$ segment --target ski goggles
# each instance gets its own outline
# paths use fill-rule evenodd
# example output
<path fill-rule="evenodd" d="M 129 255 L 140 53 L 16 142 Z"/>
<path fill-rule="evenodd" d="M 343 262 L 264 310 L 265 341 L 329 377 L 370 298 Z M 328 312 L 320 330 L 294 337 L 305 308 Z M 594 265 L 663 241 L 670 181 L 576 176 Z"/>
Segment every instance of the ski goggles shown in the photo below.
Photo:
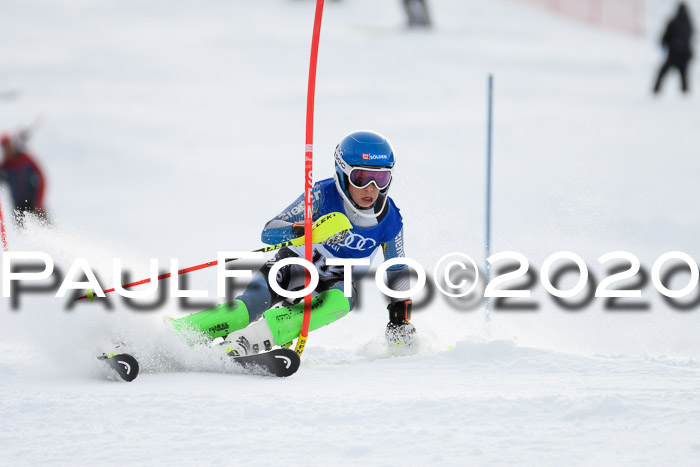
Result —
<path fill-rule="evenodd" d="M 350 183 L 356 188 L 363 189 L 373 183 L 380 191 L 388 187 L 392 178 L 392 170 L 384 168 L 379 169 L 365 168 L 354 168 L 350 171 L 349 178 Z"/>

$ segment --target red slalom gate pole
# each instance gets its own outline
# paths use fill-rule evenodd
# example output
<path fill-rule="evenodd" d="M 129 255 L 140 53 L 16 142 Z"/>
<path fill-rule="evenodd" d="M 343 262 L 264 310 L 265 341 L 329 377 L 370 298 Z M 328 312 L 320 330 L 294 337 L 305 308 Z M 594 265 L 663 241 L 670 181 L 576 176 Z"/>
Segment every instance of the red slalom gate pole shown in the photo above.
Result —
<path fill-rule="evenodd" d="M 3 215 L 1 200 L 0 202 L 0 234 L 2 245 L 3 251 L 6 252 L 8 251 L 7 241 L 6 234 L 5 223 Z"/>
<path fill-rule="evenodd" d="M 313 128 L 316 73 L 319 42 L 324 0 L 317 0 L 316 5 L 311 51 L 307 98 L 306 130 L 304 195 L 305 217 L 304 225 L 305 237 L 305 259 L 313 264 L 312 234 L 313 194 Z M 304 312 L 302 326 L 295 350 L 298 355 L 302 354 L 308 337 L 311 309 L 312 296 L 310 292 L 304 298 Z M 305 282 L 307 288 L 310 283 L 310 276 L 307 271 Z"/>

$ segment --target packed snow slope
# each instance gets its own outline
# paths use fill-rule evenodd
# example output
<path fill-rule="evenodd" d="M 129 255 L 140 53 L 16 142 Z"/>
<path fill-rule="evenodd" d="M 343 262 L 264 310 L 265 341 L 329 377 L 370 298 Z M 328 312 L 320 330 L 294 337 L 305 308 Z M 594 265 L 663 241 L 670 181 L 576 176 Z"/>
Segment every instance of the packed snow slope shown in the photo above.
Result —
<path fill-rule="evenodd" d="M 698 305 L 682 311 L 669 305 L 648 281 L 629 279 L 619 285 L 643 290 L 633 309 L 610 310 L 602 298 L 569 309 L 555 302 L 535 275 L 528 310 L 491 310 L 489 322 L 480 299 L 450 301 L 432 286 L 415 296 L 419 347 L 400 353 L 382 344 L 386 301 L 370 277 L 360 284 L 360 304 L 349 316 L 310 335 L 300 371 L 288 380 L 245 375 L 210 347 L 184 345 L 161 321 L 217 303 L 215 271 L 191 273 L 188 288 L 209 290 L 209 299 L 193 299 L 186 310 L 171 300 L 151 311 L 136 311 L 122 300 L 72 303 L 48 293 L 23 292 L 17 301 L 0 298 L 0 465 L 56 464 L 61 465 L 191 465 L 219 462 L 295 462 L 313 465 L 611 464 L 697 465 L 700 449 Z M 680 96 L 678 77 L 670 74 L 660 97 L 649 93 L 663 56 L 657 40 L 673 3 L 648 0 L 646 37 L 633 37 L 580 24 L 509 1 L 445 0 L 430 2 L 436 27 L 430 31 L 407 31 L 399 1 L 347 0 L 326 3 L 319 57 L 314 144 L 316 181 L 331 176 L 334 145 L 350 130 L 369 127 L 391 138 L 398 160 L 391 192 L 404 217 L 406 254 L 430 272 L 442 255 L 459 251 L 484 264 L 485 123 L 487 74 L 495 76 L 493 230 L 492 250 L 524 253 L 536 274 L 550 254 L 565 249 L 582 257 L 590 268 L 593 287 L 610 272 L 597 259 L 606 252 L 624 250 L 636 254 L 647 274 L 663 252 L 680 251 L 700 259 L 697 181 L 700 172 L 697 95 Z M 8 224 L 9 250 L 49 252 L 64 275 L 76 258 L 84 258 L 109 288 L 113 284 L 112 259 L 120 258 L 133 277 L 147 275 L 149 258 L 158 258 L 163 268 L 175 257 L 183 267 L 215 259 L 217 252 L 258 249 L 261 226 L 302 192 L 308 59 L 314 11 L 313 1 L 64 1 L 12 0 L 4 2 L 0 19 L 0 92 L 17 90 L 17 98 L 0 100 L 0 129 L 16 129 L 41 117 L 30 145 L 49 176 L 47 199 L 54 226 L 29 225 L 23 233 Z M 93 356 L 123 341 L 141 361 L 143 373 L 132 383 L 116 383 Z M 681 289 L 689 276 L 676 275 L 670 288 Z M 576 274 L 569 274 L 559 284 L 562 289 L 574 286 Z M 10 209 L 6 188 L 0 194 L 6 218 Z M 697 301 L 698 288 L 680 304 Z M 700 84 L 691 72 L 693 90 Z"/>

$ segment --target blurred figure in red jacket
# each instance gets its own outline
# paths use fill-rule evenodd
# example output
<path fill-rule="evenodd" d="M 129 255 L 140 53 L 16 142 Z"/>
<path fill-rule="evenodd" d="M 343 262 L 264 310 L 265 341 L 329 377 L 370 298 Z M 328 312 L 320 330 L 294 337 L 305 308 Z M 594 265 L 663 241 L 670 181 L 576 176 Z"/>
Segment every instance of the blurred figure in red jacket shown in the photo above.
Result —
<path fill-rule="evenodd" d="M 25 149 L 26 136 L 21 133 L 17 136 L 12 138 L 9 134 L 0 135 L 0 143 L 2 150 L 2 159 L 0 163 L 0 181 L 4 181 L 8 185 L 14 207 L 15 218 L 18 225 L 23 226 L 27 212 L 36 215 L 42 219 L 46 220 L 46 213 L 44 209 L 45 178 L 41 169 Z"/>

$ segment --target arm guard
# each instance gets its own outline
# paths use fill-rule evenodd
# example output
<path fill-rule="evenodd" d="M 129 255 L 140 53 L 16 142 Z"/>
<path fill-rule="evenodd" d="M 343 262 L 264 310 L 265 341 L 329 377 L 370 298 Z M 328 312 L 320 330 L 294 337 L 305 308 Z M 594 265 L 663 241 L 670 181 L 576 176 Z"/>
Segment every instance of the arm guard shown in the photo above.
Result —
<path fill-rule="evenodd" d="M 281 243 L 303 235 L 304 207 L 303 193 L 291 204 L 279 214 L 267 222 L 262 232 L 261 237 L 262 242 L 271 245 Z M 313 191 L 314 198 L 313 203 L 313 217 L 315 221 L 318 212 L 323 200 L 321 192 L 316 185 Z M 300 228 L 293 225 L 297 223 L 302 223 Z"/>

